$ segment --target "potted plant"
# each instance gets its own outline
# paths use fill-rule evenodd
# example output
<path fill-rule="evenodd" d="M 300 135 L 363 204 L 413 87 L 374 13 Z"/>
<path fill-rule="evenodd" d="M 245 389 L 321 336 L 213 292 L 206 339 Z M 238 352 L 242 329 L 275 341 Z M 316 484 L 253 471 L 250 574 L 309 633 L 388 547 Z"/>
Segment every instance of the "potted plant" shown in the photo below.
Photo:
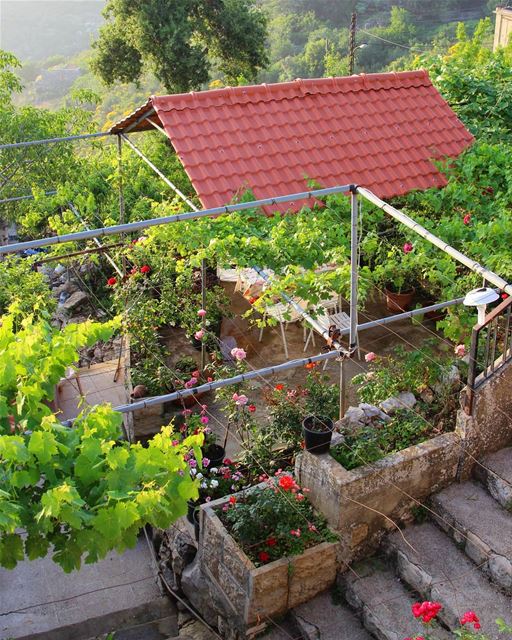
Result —
<path fill-rule="evenodd" d="M 334 426 L 334 419 L 338 412 L 338 404 L 339 400 L 337 388 L 331 384 L 328 376 L 323 374 L 314 367 L 307 375 L 305 389 L 305 410 L 306 416 L 303 420 L 302 424 L 305 441 L 305 449 L 314 454 L 323 454 L 329 450 Z"/>
<path fill-rule="evenodd" d="M 383 248 L 379 253 L 379 257 L 374 269 L 374 278 L 383 285 L 386 298 L 386 306 L 389 311 L 396 313 L 404 312 L 410 308 L 415 292 L 415 284 L 417 280 L 418 268 L 417 256 L 412 255 L 415 247 L 407 241 L 401 248 L 395 246 Z"/>

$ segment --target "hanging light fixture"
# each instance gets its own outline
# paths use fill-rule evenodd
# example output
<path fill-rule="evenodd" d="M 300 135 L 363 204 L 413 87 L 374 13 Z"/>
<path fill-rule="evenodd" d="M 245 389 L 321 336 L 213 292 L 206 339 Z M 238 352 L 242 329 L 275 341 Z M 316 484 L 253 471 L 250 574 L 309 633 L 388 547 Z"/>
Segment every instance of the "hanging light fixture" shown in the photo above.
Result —
<path fill-rule="evenodd" d="M 499 294 L 494 289 L 487 287 L 482 287 L 473 290 L 467 293 L 463 301 L 464 306 L 476 306 L 478 313 L 478 324 L 482 325 L 485 321 L 486 309 L 487 304 L 493 302 L 499 298 Z"/>

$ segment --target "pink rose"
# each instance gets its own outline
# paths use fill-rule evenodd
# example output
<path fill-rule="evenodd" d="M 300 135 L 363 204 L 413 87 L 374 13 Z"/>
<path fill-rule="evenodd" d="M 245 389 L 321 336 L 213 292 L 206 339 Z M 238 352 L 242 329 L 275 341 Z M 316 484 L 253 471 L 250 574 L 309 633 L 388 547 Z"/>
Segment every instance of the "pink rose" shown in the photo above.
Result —
<path fill-rule="evenodd" d="M 466 214 L 463 218 L 463 221 L 464 225 L 469 225 L 471 221 L 471 216 L 470 214 Z"/>
<path fill-rule="evenodd" d="M 244 349 L 240 348 L 232 348 L 231 353 L 232 357 L 239 361 L 241 361 L 245 359 L 247 355 Z"/>
<path fill-rule="evenodd" d="M 409 253 L 413 251 L 413 247 L 412 243 L 408 242 L 406 242 L 403 246 L 403 252 L 405 253 Z"/>
<path fill-rule="evenodd" d="M 200 420 L 202 424 L 207 425 L 209 422 L 209 418 L 207 416 L 203 415 L 204 416 L 201 416 Z"/>
<path fill-rule="evenodd" d="M 196 340 L 202 340 L 205 334 L 205 332 L 202 328 L 201 330 L 197 331 L 194 336 Z"/>
<path fill-rule="evenodd" d="M 456 346 L 455 345 L 454 351 L 456 356 L 461 358 L 465 356 L 466 354 L 465 344 L 460 344 Z"/>
<path fill-rule="evenodd" d="M 373 361 L 376 360 L 377 356 L 374 352 L 370 352 L 365 355 L 365 360 L 368 364 L 369 363 Z"/>
<path fill-rule="evenodd" d="M 202 309 L 199 309 L 197 313 L 198 316 L 201 317 L 205 317 L 207 314 L 206 310 Z"/>

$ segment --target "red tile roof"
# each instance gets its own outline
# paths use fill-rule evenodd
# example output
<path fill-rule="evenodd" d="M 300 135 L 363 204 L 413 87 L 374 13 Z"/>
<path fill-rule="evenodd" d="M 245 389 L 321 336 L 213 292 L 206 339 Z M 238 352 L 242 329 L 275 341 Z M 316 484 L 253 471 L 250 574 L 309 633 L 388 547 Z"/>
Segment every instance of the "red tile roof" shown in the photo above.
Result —
<path fill-rule="evenodd" d="M 432 84 L 426 71 L 415 71 L 296 81 L 285 83 L 238 87 L 183 94 L 151 97 L 145 105 L 110 130 L 114 133 L 130 128 L 134 131 L 153 128 L 142 118 L 147 114 L 165 129 L 204 207 L 221 206 L 230 202 L 234 196 L 251 187 L 257 199 L 307 190 L 307 180 L 312 180 L 324 187 L 353 183 L 366 187 L 385 199 L 415 190 L 444 185 L 446 180 L 431 161 L 459 155 L 474 139 Z M 298 202 L 293 208 L 299 208 L 303 203 Z"/>

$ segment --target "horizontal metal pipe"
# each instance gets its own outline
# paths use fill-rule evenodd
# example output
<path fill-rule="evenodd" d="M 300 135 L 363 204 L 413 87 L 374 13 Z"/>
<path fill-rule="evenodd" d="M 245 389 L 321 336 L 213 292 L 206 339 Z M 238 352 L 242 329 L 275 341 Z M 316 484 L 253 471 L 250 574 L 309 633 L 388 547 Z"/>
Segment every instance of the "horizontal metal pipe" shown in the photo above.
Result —
<path fill-rule="evenodd" d="M 122 413 L 126 413 L 142 409 L 151 406 L 158 405 L 190 396 L 198 393 L 202 393 L 261 377 L 269 376 L 286 370 L 298 367 L 303 366 L 309 363 L 320 362 L 340 355 L 338 351 L 334 350 L 329 352 L 310 357 L 288 361 L 275 366 L 240 374 L 234 377 L 200 385 L 196 387 L 173 392 L 162 396 L 157 396 L 129 404 L 117 406 L 113 409 Z"/>
<path fill-rule="evenodd" d="M 18 243 L 0 247 L 0 255 L 22 251 L 26 249 L 78 241 L 88 239 L 138 231 L 153 227 L 185 220 L 197 219 L 240 211 L 262 206 L 272 205 L 310 198 L 319 198 L 338 193 L 345 193 L 350 191 L 351 185 L 342 186 L 296 193 L 283 196 L 279 196 L 207 209 L 199 211 L 195 211 L 147 220 L 78 232 Z"/>
<path fill-rule="evenodd" d="M 468 257 L 453 247 L 430 232 L 421 225 L 405 214 L 382 200 L 366 188 L 358 187 L 357 190 L 362 196 L 422 237 L 473 271 L 479 274 L 488 281 L 493 284 L 501 290 L 512 296 L 512 285 L 498 275 L 486 268 L 476 261 Z"/>
<path fill-rule="evenodd" d="M 171 181 L 158 169 L 132 141 L 125 135 L 121 133 L 119 135 L 132 149 L 171 189 L 194 211 L 198 211 L 198 209 L 192 201 Z"/>
<path fill-rule="evenodd" d="M 326 353 L 310 357 L 292 360 L 274 366 L 252 371 L 229 378 L 208 383 L 189 389 L 185 389 L 160 396 L 153 397 L 126 405 L 115 406 L 114 410 L 125 413 L 142 409 L 149 406 L 157 405 L 187 397 L 195 394 L 214 390 L 260 377 L 266 377 L 286 370 L 303 366 L 309 363 L 320 362 L 341 355 L 339 350 L 333 350 Z M 462 303 L 463 298 L 458 298 L 418 309 L 358 325 L 358 332 L 382 325 L 388 324 L 436 310 Z M 347 335 L 351 329 L 347 328 L 341 331 L 341 335 Z"/>
<path fill-rule="evenodd" d="M 104 137 L 112 135 L 110 132 L 97 132 L 99 133 L 74 135 L 70 136 L 46 139 L 27 141 L 23 142 L 0 144 L 0 150 L 14 148 L 19 148 L 47 144 L 57 143 L 85 139 Z"/>
<path fill-rule="evenodd" d="M 2 199 L 0 200 L 0 204 L 25 200 L 34 199 L 35 196 L 33 194 L 29 194 L 27 195 L 14 197 Z M 51 190 L 53 191 L 46 191 L 44 195 L 47 196 L 54 195 L 58 192 L 55 190 Z"/>

